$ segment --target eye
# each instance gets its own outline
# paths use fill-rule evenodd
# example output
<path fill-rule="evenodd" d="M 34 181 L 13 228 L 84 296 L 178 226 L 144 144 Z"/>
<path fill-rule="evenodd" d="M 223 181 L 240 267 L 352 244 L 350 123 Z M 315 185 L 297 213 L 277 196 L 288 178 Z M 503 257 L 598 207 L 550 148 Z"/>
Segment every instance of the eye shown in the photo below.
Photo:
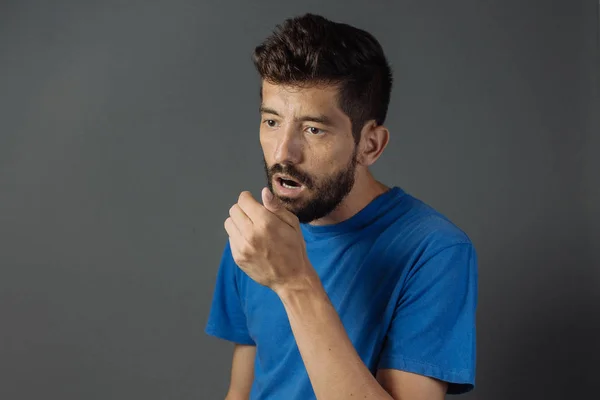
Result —
<path fill-rule="evenodd" d="M 263 121 L 267 126 L 272 128 L 277 126 L 277 122 L 273 120 L 268 119 Z"/>
<path fill-rule="evenodd" d="M 312 135 L 319 135 L 324 133 L 326 132 L 318 128 L 314 127 L 308 127 L 306 131 Z"/>

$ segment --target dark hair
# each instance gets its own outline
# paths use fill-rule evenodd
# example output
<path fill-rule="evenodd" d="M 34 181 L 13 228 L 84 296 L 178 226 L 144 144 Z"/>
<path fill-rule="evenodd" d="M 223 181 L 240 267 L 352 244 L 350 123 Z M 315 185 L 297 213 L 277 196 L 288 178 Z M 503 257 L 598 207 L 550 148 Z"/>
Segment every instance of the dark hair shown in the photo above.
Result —
<path fill-rule="evenodd" d="M 347 24 L 335 22 L 314 14 L 305 15 L 285 20 L 263 43 L 256 47 L 253 56 L 253 61 L 262 79 L 273 84 L 289 84 L 297 86 L 320 85 L 336 85 L 339 89 L 338 99 L 340 108 L 347 114 L 352 123 L 354 139 L 357 143 L 360 139 L 360 133 L 366 121 L 375 120 L 379 126 L 384 123 L 390 99 L 392 84 L 392 72 L 380 44 L 370 33 Z"/>

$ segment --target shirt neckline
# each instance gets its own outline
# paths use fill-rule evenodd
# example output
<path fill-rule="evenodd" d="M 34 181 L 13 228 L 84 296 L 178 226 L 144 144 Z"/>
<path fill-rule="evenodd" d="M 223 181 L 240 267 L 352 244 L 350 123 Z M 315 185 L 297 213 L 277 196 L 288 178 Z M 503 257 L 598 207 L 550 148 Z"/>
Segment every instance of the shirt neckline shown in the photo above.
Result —
<path fill-rule="evenodd" d="M 335 224 L 323 225 L 300 224 L 305 240 L 310 241 L 325 237 L 329 237 L 359 229 L 369 224 L 374 219 L 387 209 L 386 205 L 390 203 L 392 199 L 401 197 L 405 193 L 400 187 L 395 186 L 375 198 L 356 214 L 349 218 L 341 222 Z"/>

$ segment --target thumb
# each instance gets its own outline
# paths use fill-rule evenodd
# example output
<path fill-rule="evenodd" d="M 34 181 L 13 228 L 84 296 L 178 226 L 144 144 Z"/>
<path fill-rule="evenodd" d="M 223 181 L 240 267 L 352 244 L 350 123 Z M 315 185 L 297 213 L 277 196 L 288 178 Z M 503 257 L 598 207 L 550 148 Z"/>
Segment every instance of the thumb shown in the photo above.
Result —
<path fill-rule="evenodd" d="M 281 201 L 266 187 L 263 189 L 261 194 L 264 207 L 289 225 L 293 226 L 297 225 L 297 217 L 286 209 Z"/>
<path fill-rule="evenodd" d="M 277 213 L 283 208 L 281 203 L 267 187 L 262 189 L 262 198 L 263 204 L 270 212 Z"/>

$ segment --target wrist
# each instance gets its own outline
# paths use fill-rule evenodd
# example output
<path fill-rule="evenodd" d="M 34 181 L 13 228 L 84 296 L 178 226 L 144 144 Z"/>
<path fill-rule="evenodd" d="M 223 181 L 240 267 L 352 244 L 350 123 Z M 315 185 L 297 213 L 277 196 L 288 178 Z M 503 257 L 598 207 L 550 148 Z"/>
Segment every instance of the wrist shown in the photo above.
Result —
<path fill-rule="evenodd" d="M 304 276 L 289 282 L 283 283 L 273 288 L 274 291 L 284 303 L 289 299 L 307 294 L 315 296 L 314 295 L 324 294 L 325 292 L 319 277 L 316 273 Z"/>

